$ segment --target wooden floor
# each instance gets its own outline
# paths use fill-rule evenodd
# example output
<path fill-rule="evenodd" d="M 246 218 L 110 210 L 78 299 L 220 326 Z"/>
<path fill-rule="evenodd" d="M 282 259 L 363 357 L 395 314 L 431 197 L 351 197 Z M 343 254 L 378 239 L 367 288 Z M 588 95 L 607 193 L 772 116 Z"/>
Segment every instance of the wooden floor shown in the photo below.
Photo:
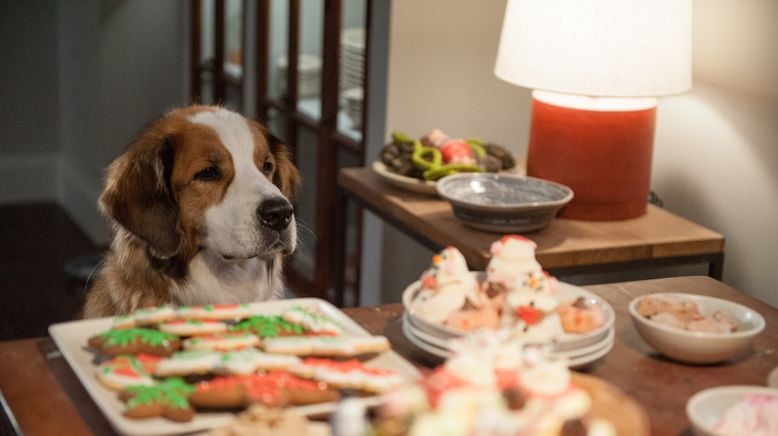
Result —
<path fill-rule="evenodd" d="M 72 319 L 77 316 L 84 298 L 84 283 L 65 274 L 65 263 L 79 256 L 99 254 L 99 250 L 74 223 L 60 207 L 55 204 L 0 205 L 0 340 L 46 335 L 48 324 Z"/>

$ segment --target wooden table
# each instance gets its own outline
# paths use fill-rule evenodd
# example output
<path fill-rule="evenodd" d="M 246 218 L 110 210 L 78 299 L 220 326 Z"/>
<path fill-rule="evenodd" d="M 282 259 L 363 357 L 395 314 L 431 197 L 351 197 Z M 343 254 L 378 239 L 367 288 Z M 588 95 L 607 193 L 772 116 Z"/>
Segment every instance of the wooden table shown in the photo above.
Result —
<path fill-rule="evenodd" d="M 649 203 L 647 214 L 635 219 L 602 222 L 584 221 L 557 218 L 546 228 L 525 235 L 538 244 L 536 256 L 542 266 L 558 277 L 599 272 L 624 271 L 639 268 L 683 264 L 707 263 L 709 276 L 720 280 L 722 276 L 724 254 L 724 237 L 720 234 Z M 449 203 L 439 198 L 409 192 L 395 187 L 385 181 L 369 167 L 341 169 L 338 182 L 342 193 L 433 251 L 438 251 L 449 244 L 457 247 L 464 255 L 471 269 L 484 270 L 490 258 L 489 246 L 499 235 L 470 228 L 454 217 Z M 335 282 L 335 295 L 342 299 L 343 260 L 338 258 Z M 337 241 L 335 246 L 345 246 Z"/>
<path fill-rule="evenodd" d="M 585 287 L 607 300 L 616 312 L 616 342 L 609 354 L 586 371 L 619 387 L 643 405 L 650 416 L 652 435 L 689 434 L 689 425 L 684 409 L 686 400 L 696 392 L 714 386 L 730 384 L 747 384 L 764 385 L 769 372 L 778 365 L 778 310 L 709 277 L 683 277 L 592 286 Z M 673 362 L 654 353 L 639 337 L 627 313 L 627 303 L 636 296 L 662 291 L 679 291 L 720 297 L 743 304 L 761 313 L 766 318 L 767 328 L 757 337 L 753 353 L 726 363 L 704 366 L 689 366 Z M 20 430 L 29 436 L 59 434 L 66 430 L 67 435 L 112 434 L 111 428 L 48 337 L 0 342 L 0 390 L 5 401 L 4 405 L 14 416 Z M 403 336 L 400 323 L 401 305 L 393 304 L 378 307 L 345 309 L 347 313 L 372 333 L 386 335 L 400 354 L 422 367 L 432 367 L 439 363 L 438 359 L 416 348 Z M 0 435 L 3 429 L 0 421 Z"/>

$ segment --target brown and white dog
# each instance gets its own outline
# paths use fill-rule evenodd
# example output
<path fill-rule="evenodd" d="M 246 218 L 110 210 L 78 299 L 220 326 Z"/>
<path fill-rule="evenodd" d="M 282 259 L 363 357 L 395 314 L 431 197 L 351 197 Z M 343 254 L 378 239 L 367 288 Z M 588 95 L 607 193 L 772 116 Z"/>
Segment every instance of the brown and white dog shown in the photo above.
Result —
<path fill-rule="evenodd" d="M 283 257 L 292 253 L 297 243 L 296 224 L 291 203 L 300 185 L 299 173 L 290 160 L 285 146 L 258 123 L 226 109 L 212 106 L 193 106 L 171 111 L 145 129 L 109 167 L 104 190 L 99 200 L 99 209 L 113 221 L 115 235 L 99 275 L 86 299 L 83 315 L 88 318 L 128 313 L 138 308 L 170 303 L 186 305 L 216 303 L 241 303 L 279 298 L 283 293 L 282 266 Z"/>

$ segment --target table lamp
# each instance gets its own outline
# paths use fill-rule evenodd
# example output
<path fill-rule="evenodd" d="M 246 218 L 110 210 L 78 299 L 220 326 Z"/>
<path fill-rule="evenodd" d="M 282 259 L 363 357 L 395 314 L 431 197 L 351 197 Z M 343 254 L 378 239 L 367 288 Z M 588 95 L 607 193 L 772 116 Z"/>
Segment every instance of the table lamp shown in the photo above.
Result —
<path fill-rule="evenodd" d="M 527 175 L 559 182 L 573 188 L 575 198 L 559 213 L 562 217 L 589 220 L 616 220 L 642 216 L 646 211 L 649 191 L 657 97 L 684 92 L 691 87 L 691 0 L 508 0 L 495 68 L 496 77 L 513 84 L 533 89 L 532 116 L 527 158 Z"/>

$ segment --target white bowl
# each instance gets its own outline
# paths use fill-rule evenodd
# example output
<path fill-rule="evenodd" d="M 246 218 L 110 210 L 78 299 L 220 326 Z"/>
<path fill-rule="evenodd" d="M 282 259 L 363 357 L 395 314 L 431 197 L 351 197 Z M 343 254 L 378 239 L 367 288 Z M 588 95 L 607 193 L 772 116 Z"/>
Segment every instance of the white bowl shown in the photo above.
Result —
<path fill-rule="evenodd" d="M 763 394 L 772 395 L 778 398 L 778 389 L 757 386 L 741 385 L 735 385 L 731 386 L 724 386 L 707 389 L 699 392 L 692 396 L 686 403 L 686 414 L 692 425 L 694 432 L 699 436 L 712 436 L 721 434 L 715 432 L 714 428 L 716 424 L 724 415 L 727 409 L 747 394 Z"/>
<path fill-rule="evenodd" d="M 666 296 L 693 301 L 697 304 L 701 313 L 709 315 L 718 310 L 724 310 L 731 314 L 739 323 L 737 331 L 729 333 L 713 333 L 693 332 L 663 325 L 644 317 L 637 312 L 637 304 L 644 296 L 633 299 L 628 306 L 629 313 L 638 332 L 645 342 L 663 355 L 685 363 L 703 364 L 721 362 L 738 356 L 751 350 L 755 336 L 765 328 L 765 320 L 759 313 L 745 306 L 722 299 L 694 294 L 678 293 L 658 293 L 651 296 Z"/>

